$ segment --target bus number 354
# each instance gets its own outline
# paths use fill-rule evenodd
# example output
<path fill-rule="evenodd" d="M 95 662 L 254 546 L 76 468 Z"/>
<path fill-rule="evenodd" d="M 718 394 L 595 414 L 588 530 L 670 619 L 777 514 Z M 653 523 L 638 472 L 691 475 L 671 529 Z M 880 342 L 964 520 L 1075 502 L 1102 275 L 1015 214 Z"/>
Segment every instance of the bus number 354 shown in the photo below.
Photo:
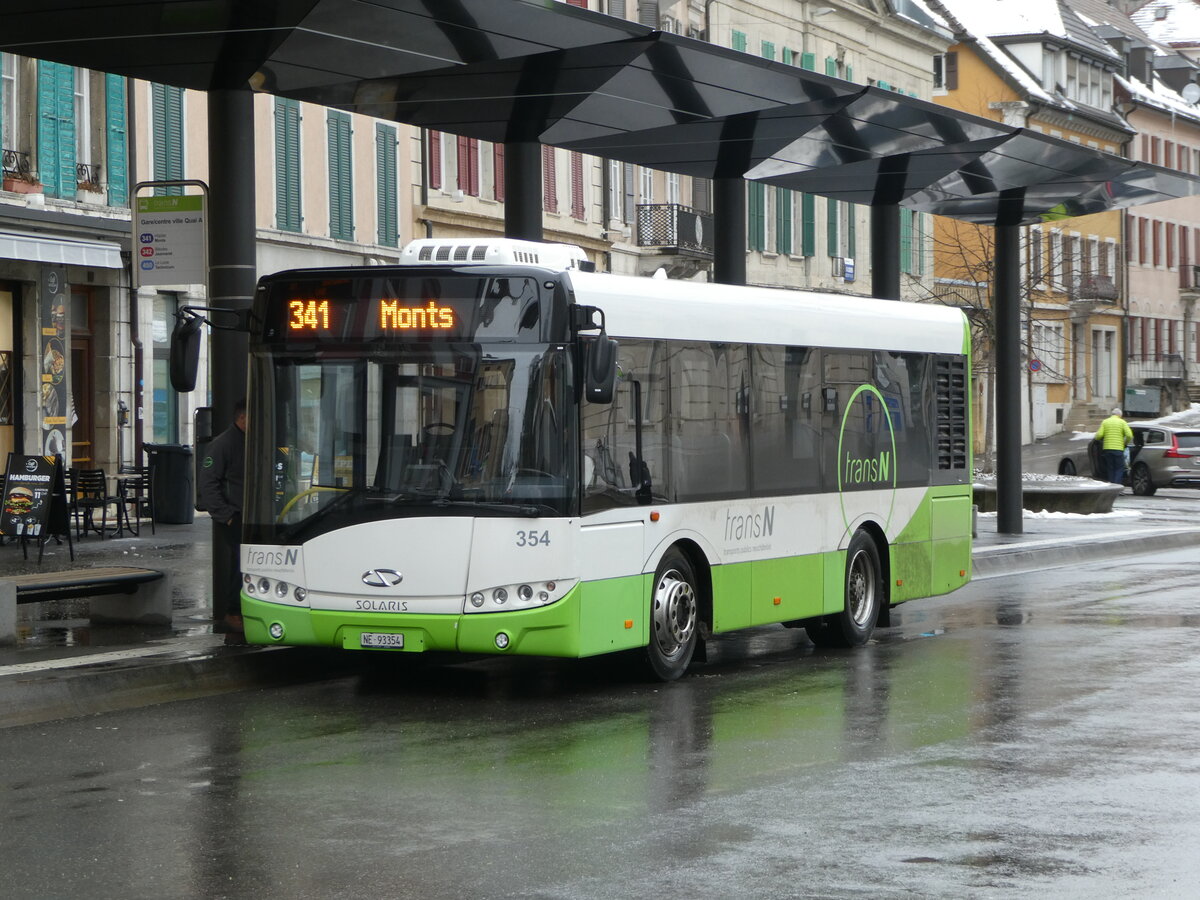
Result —
<path fill-rule="evenodd" d="M 519 530 L 516 534 L 516 546 L 521 547 L 536 547 L 540 545 L 550 546 L 550 535 L 549 531 L 530 530 Z"/>

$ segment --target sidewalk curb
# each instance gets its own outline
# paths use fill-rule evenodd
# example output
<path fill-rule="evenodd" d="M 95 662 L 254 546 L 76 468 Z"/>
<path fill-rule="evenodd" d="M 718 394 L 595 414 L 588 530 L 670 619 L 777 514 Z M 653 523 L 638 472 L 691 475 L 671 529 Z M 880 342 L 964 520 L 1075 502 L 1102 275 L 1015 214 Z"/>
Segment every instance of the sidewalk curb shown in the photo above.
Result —
<path fill-rule="evenodd" d="M 1039 546 L 1037 541 L 996 546 L 974 551 L 972 560 L 973 578 L 985 578 L 1047 569 L 1162 550 L 1178 549 L 1200 545 L 1200 529 L 1163 529 L 1149 533 L 1142 531 L 1112 535 L 1099 535 L 1083 540 L 1068 542 L 1058 539 L 1048 539 Z"/>
<path fill-rule="evenodd" d="M 199 698 L 233 691 L 326 680 L 353 671 L 351 655 L 342 651 L 302 647 L 224 647 L 219 636 L 211 636 L 183 654 L 177 648 L 155 656 L 141 656 L 120 662 L 80 659 L 73 665 L 38 671 L 5 674 L 0 668 L 0 729 L 141 707 L 165 702 Z"/>

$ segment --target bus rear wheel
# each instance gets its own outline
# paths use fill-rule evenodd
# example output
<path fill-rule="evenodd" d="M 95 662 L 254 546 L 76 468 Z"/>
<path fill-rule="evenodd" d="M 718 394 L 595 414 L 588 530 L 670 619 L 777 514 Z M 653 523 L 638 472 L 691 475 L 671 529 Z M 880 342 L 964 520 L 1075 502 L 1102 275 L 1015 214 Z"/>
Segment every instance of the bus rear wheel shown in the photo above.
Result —
<path fill-rule="evenodd" d="M 663 681 L 676 680 L 684 674 L 694 654 L 698 638 L 699 612 L 697 581 L 691 564 L 685 555 L 675 547 L 665 554 L 656 571 L 650 602 L 650 635 L 646 653 L 647 662 L 653 676 Z"/>
<path fill-rule="evenodd" d="M 813 620 L 805 626 L 807 635 L 814 644 L 825 647 L 854 647 L 863 645 L 870 639 L 879 616 L 884 595 L 879 551 L 874 541 L 865 531 L 857 531 L 852 539 L 846 553 L 846 571 L 844 587 L 844 605 L 842 611 Z"/>

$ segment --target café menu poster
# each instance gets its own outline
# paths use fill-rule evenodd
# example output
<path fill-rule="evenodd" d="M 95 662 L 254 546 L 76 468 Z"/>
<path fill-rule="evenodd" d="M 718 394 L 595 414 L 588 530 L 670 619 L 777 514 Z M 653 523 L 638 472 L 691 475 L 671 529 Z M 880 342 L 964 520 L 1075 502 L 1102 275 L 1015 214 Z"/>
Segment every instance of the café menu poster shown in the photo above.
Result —
<path fill-rule="evenodd" d="M 10 453 L 4 479 L 3 505 L 0 509 L 0 535 L 39 537 L 47 525 L 62 524 L 51 522 L 51 512 L 60 475 L 58 470 L 59 460 L 53 457 L 31 456 Z M 60 529 L 52 528 L 52 533 L 61 533 Z"/>
<path fill-rule="evenodd" d="M 49 456 L 65 454 L 67 429 L 67 363 L 65 339 L 66 305 L 69 293 L 65 268 L 45 267 L 42 285 L 40 358 L 40 407 L 42 431 L 42 452 Z"/>

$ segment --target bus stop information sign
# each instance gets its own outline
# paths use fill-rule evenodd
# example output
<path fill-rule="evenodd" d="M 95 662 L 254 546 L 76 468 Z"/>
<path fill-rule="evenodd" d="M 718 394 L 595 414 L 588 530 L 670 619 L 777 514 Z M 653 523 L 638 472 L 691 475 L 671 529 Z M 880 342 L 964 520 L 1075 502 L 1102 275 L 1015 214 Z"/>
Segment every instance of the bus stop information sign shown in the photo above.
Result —
<path fill-rule="evenodd" d="M 134 206 L 133 243 L 136 255 L 134 263 L 135 280 L 138 286 L 207 284 L 206 193 L 184 195 L 136 197 Z"/>

